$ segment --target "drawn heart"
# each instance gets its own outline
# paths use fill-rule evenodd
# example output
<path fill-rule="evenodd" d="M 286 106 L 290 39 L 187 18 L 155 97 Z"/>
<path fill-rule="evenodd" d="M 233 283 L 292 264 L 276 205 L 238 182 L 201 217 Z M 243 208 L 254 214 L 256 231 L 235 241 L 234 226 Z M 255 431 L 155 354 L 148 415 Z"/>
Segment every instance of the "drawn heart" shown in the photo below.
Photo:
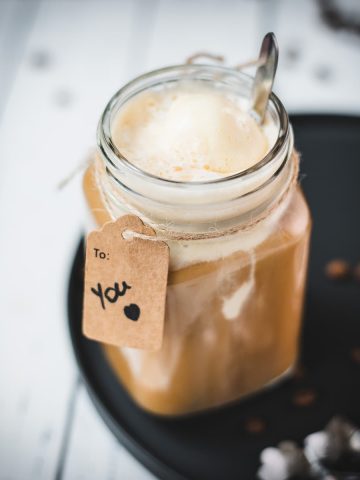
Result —
<path fill-rule="evenodd" d="M 137 321 L 140 315 L 140 309 L 138 305 L 136 304 L 131 304 L 124 307 L 124 312 L 126 317 L 133 321 Z"/>

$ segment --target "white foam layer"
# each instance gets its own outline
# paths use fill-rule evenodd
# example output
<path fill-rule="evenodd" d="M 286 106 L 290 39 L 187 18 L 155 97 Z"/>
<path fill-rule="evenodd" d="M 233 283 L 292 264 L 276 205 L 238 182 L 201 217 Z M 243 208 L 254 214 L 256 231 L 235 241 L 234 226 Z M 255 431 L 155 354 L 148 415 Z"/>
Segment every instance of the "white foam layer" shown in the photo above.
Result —
<path fill-rule="evenodd" d="M 121 153 L 132 163 L 144 171 L 166 179 L 181 181 L 203 181 L 221 178 L 243 171 L 259 162 L 268 152 L 275 142 L 277 134 L 275 126 L 268 117 L 264 127 L 260 127 L 248 112 L 247 100 L 221 89 L 189 82 L 182 82 L 174 86 L 158 91 L 149 91 L 141 93 L 131 99 L 123 106 L 115 119 L 112 129 L 113 141 Z"/>

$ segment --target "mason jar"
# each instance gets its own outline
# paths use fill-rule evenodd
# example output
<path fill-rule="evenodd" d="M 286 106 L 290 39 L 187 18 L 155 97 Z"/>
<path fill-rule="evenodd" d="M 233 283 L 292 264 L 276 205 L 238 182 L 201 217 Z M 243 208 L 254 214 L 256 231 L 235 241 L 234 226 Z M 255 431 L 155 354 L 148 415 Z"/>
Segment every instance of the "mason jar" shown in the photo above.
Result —
<path fill-rule="evenodd" d="M 91 217 L 91 228 L 96 228 L 125 214 L 133 214 L 152 227 L 160 238 L 168 243 L 170 254 L 163 346 L 158 352 L 103 345 L 104 354 L 119 380 L 137 404 L 151 412 L 162 415 L 182 415 L 224 405 L 261 390 L 289 373 L 297 360 L 311 224 L 308 208 L 297 180 L 299 159 L 294 147 L 293 132 L 283 105 L 272 93 L 266 114 L 276 128 L 276 139 L 270 151 L 253 167 L 227 177 L 197 182 L 177 181 L 161 178 L 142 170 L 130 162 L 117 148 L 112 138 L 114 119 L 128 101 L 145 91 L 160 91 L 185 79 L 219 88 L 241 98 L 249 98 L 253 79 L 243 73 L 219 66 L 181 65 L 151 72 L 135 79 L 118 91 L 106 106 L 98 127 L 98 150 L 84 177 L 84 191 Z"/>

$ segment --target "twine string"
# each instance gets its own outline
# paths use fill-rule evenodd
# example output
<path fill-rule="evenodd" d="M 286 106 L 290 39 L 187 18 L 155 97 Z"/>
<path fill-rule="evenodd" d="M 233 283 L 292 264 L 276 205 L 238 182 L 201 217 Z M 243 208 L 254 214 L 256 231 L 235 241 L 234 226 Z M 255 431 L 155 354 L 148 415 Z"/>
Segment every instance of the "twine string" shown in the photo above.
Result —
<path fill-rule="evenodd" d="M 200 59 L 205 59 L 213 61 L 222 64 L 226 64 L 224 55 L 217 55 L 209 52 L 201 51 L 187 57 L 185 62 L 188 66 L 196 63 Z M 232 67 L 233 69 L 239 71 L 251 67 L 255 67 L 262 66 L 265 62 L 265 57 L 258 57 L 260 58 L 253 59 L 246 62 L 239 63 Z"/>
<path fill-rule="evenodd" d="M 85 159 L 80 162 L 76 165 L 72 171 L 57 184 L 57 188 L 58 190 L 62 190 L 64 188 L 72 181 L 75 176 L 90 166 L 93 161 L 93 155 L 88 154 L 85 158 Z"/>
<path fill-rule="evenodd" d="M 260 214 L 251 218 L 246 222 L 227 228 L 221 229 L 214 227 L 209 228 L 207 232 L 184 232 L 171 230 L 169 225 L 154 223 L 149 218 L 144 218 L 144 214 L 139 211 L 121 196 L 122 204 L 126 210 L 143 220 L 143 222 L 152 228 L 157 232 L 156 236 L 147 235 L 128 229 L 123 231 L 122 235 L 124 239 L 129 240 L 133 238 L 139 238 L 152 241 L 163 241 L 176 240 L 180 241 L 212 239 L 235 234 L 239 232 L 249 231 L 264 221 L 286 200 L 298 181 L 299 167 L 299 152 L 293 151 L 291 159 L 293 166 L 293 170 L 291 179 L 285 190 L 277 200 Z M 116 213 L 108 197 L 103 184 L 100 180 L 101 173 L 106 174 L 106 172 L 101 172 L 101 167 L 100 162 L 95 160 L 95 181 L 100 193 L 101 198 L 107 212 L 114 222 L 117 218 Z M 119 197 L 118 191 L 115 196 Z M 108 188 L 113 188 L 110 184 Z"/>

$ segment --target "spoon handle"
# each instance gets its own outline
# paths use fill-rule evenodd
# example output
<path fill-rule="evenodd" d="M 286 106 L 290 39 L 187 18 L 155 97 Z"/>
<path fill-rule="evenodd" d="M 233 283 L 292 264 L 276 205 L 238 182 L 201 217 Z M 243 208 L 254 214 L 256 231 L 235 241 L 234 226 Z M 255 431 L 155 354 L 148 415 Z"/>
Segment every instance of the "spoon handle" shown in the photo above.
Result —
<path fill-rule="evenodd" d="M 257 114 L 259 123 L 263 123 L 270 94 L 271 94 L 277 67 L 278 61 L 278 45 L 274 33 L 267 33 L 264 38 L 260 50 L 259 59 L 261 63 L 256 72 L 252 90 L 251 99 L 252 110 Z"/>

